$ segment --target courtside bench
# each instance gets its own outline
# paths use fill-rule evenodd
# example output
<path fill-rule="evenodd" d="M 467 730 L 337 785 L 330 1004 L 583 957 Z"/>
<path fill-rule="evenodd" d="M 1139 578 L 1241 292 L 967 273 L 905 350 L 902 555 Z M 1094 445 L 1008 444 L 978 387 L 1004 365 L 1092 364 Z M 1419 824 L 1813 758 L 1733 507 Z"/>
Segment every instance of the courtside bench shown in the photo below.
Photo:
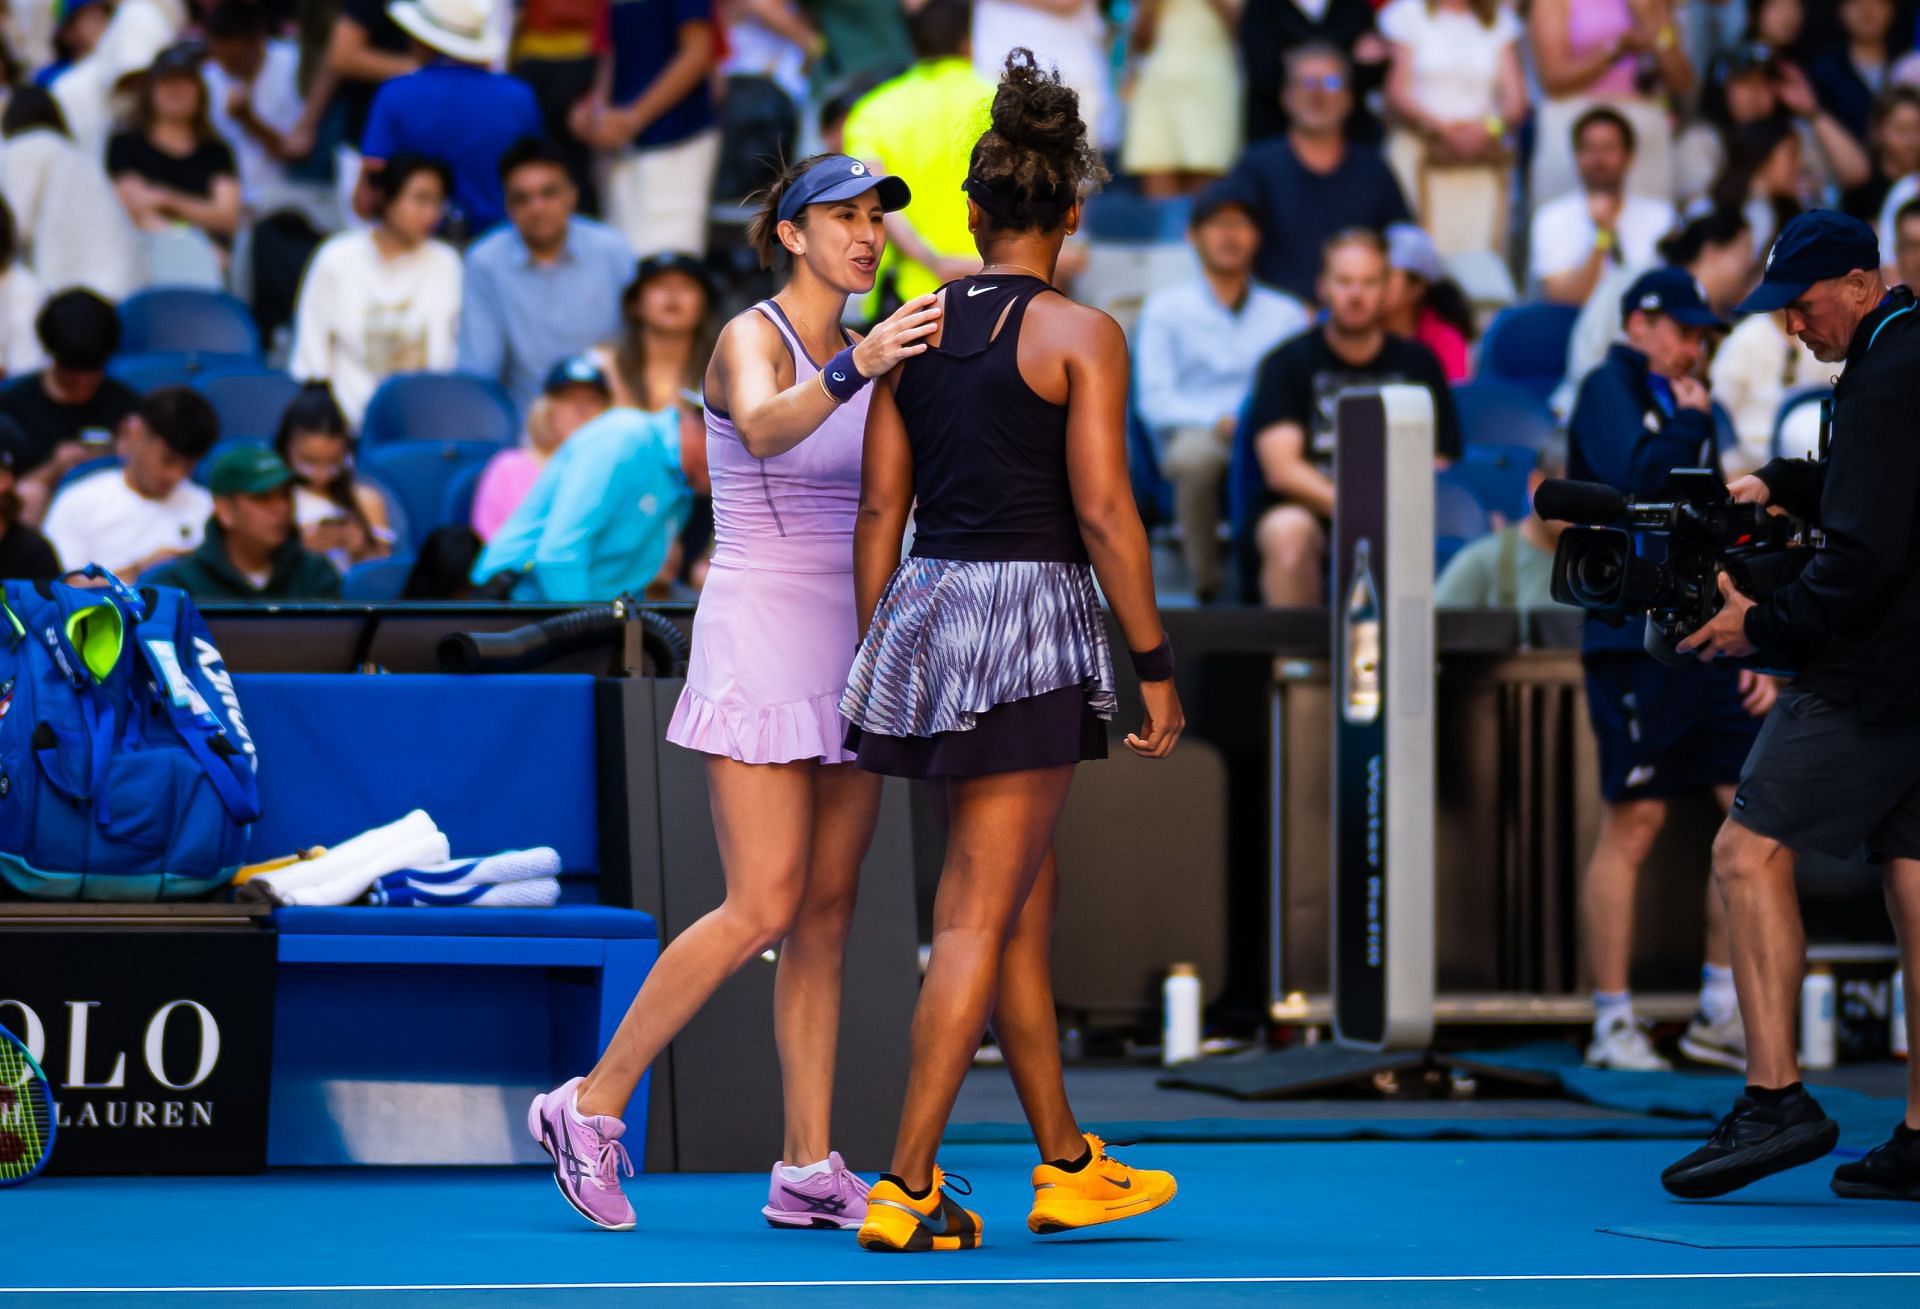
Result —
<path fill-rule="evenodd" d="M 454 858 L 546 844 L 563 857 L 562 903 L 552 909 L 304 907 L 277 910 L 278 960 L 268 1157 L 270 1164 L 488 1164 L 545 1160 L 523 1125 L 529 1097 L 591 1067 L 658 954 L 657 928 L 649 914 L 596 903 L 603 866 L 593 678 L 570 674 L 474 676 L 253 674 L 234 678 L 258 756 L 263 816 L 251 835 L 249 859 L 268 859 L 314 844 L 329 845 L 423 808 L 449 837 Z M 628 1112 L 629 1122 L 647 1121 L 647 1084 L 644 1080 Z M 636 1170 L 644 1167 L 644 1132 L 627 1140 Z"/>

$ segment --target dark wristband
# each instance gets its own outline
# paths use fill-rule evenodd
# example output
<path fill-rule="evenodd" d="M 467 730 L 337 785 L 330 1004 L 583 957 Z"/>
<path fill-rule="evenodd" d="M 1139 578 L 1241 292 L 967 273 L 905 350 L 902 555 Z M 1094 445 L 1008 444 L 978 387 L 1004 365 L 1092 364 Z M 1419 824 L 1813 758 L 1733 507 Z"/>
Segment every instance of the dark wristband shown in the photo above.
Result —
<path fill-rule="evenodd" d="M 1172 679 L 1175 669 L 1175 661 L 1170 638 L 1164 635 L 1161 643 L 1151 651 L 1143 652 L 1129 651 L 1129 655 L 1136 677 L 1142 681 L 1163 681 Z"/>
<path fill-rule="evenodd" d="M 862 375 L 854 364 L 853 347 L 845 347 L 834 356 L 821 372 L 822 386 L 832 398 L 841 404 L 851 400 L 870 380 Z"/>

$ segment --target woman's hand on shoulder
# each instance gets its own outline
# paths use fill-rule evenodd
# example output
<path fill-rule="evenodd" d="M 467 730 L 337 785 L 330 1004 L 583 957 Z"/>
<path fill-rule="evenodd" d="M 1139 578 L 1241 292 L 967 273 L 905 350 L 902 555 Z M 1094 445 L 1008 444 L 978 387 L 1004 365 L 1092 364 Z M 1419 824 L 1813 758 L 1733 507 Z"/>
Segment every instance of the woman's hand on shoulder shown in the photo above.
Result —
<path fill-rule="evenodd" d="M 854 364 L 862 376 L 869 379 L 880 377 L 890 372 L 901 362 L 925 351 L 928 347 L 927 338 L 939 329 L 943 306 L 936 293 L 929 293 L 903 304 L 853 348 Z"/>

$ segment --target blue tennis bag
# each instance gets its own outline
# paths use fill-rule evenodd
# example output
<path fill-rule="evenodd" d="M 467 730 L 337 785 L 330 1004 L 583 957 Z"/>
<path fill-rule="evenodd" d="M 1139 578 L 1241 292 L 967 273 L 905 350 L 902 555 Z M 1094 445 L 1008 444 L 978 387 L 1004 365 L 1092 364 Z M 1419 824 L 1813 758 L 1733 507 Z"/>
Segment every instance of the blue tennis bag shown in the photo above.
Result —
<path fill-rule="evenodd" d="M 136 592 L 95 564 L 83 571 L 104 587 L 9 580 L 0 594 L 0 877 L 30 897 L 57 900 L 148 901 L 201 895 L 226 884 L 241 863 L 250 826 L 260 815 L 255 753 L 229 675 L 199 613 L 183 591 L 153 586 Z"/>

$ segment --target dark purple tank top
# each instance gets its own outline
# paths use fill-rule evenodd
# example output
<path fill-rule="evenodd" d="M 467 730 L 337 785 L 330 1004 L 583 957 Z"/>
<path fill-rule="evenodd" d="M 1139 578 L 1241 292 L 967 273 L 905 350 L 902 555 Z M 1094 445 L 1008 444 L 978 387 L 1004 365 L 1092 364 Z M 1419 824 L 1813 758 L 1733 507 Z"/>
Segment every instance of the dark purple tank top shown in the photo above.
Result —
<path fill-rule="evenodd" d="M 912 448 L 915 498 L 915 557 L 975 561 L 1088 562 L 1070 495 L 1065 450 L 1067 410 L 1038 396 L 1020 376 L 1017 346 L 1025 310 L 1035 296 L 1052 288 L 1035 276 L 975 276 L 947 285 L 941 343 L 904 363 L 895 392 Z"/>

